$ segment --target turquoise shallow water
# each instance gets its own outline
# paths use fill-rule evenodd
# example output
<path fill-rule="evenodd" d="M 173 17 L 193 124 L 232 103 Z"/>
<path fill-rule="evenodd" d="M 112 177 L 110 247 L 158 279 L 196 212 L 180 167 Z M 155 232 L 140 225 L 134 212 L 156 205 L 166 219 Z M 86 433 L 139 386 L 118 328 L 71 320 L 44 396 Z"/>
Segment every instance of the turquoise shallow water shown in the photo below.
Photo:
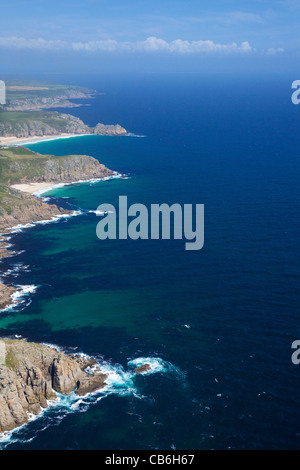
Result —
<path fill-rule="evenodd" d="M 112 169 L 127 174 L 129 178 L 69 186 L 53 190 L 46 195 L 67 207 L 81 208 L 85 214 L 64 221 L 32 228 L 15 235 L 11 241 L 24 253 L 5 262 L 3 268 L 19 268 L 17 277 L 10 273 L 8 280 L 21 285 L 37 286 L 36 292 L 24 298 L 24 303 L 0 316 L 0 335 L 19 334 L 31 340 L 52 343 L 93 355 L 110 371 L 111 383 L 107 391 L 79 402 L 72 397 L 63 400 L 41 417 L 20 430 L 5 444 L 7 448 L 129 449 L 298 448 L 299 416 L 297 401 L 298 368 L 291 363 L 291 344 L 299 335 L 298 293 L 299 265 L 297 246 L 299 235 L 298 207 L 299 153 L 298 112 L 290 103 L 289 82 L 279 81 L 272 87 L 264 83 L 249 83 L 246 88 L 234 81 L 223 82 L 222 90 L 203 78 L 183 77 L 146 77 L 129 81 L 99 79 L 80 83 L 107 92 L 90 102 L 91 106 L 71 110 L 92 126 L 97 122 L 119 122 L 133 132 L 146 137 L 80 137 L 36 144 L 29 147 L 39 152 L 60 155 L 77 153 L 92 155 Z M 205 247 L 199 252 L 185 252 L 183 241 L 149 240 L 117 240 L 99 241 L 96 236 L 97 216 L 92 213 L 103 201 L 117 205 L 119 195 L 127 195 L 129 203 L 205 203 Z M 145 358 L 154 364 L 155 373 L 134 378 L 130 361 Z"/>

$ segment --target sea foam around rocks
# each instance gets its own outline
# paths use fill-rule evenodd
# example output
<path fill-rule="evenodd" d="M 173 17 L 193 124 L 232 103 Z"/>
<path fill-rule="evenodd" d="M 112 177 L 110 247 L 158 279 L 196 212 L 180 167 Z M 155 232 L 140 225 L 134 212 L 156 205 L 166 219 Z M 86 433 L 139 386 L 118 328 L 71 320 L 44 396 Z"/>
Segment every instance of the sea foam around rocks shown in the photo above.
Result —
<path fill-rule="evenodd" d="M 167 374 L 172 376 L 181 381 L 185 376 L 184 372 L 174 365 L 158 357 L 139 357 L 134 359 L 129 360 L 126 368 L 119 364 L 114 364 L 107 362 L 100 362 L 91 368 L 91 372 L 96 373 L 98 371 L 107 375 L 106 386 L 99 390 L 84 396 L 78 396 L 73 392 L 67 396 L 56 393 L 57 398 L 48 402 L 49 408 L 42 410 L 38 416 L 31 416 L 28 423 L 12 431 L 0 434 L 0 450 L 5 448 L 8 445 L 17 442 L 27 443 L 32 441 L 39 433 L 54 425 L 57 426 L 68 414 L 86 412 L 91 406 L 95 405 L 105 398 L 112 395 L 125 396 L 131 395 L 140 400 L 147 399 L 147 397 L 139 392 L 138 384 L 136 381 L 139 375 L 147 376 L 154 374 Z M 133 369 L 146 363 L 152 368 L 147 371 L 140 374 L 134 373 Z M 33 420 L 37 428 L 33 435 L 31 427 Z M 49 346 L 62 351 L 62 349 L 55 345 L 47 344 Z M 81 355 L 88 357 L 84 354 Z"/>

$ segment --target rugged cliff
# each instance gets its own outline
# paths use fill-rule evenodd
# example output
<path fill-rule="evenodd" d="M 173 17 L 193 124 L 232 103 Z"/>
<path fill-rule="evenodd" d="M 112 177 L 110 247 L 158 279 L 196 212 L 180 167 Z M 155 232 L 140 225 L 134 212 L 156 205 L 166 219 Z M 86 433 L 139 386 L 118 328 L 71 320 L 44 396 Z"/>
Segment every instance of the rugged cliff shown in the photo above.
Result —
<path fill-rule="evenodd" d="M 84 358 L 78 355 L 67 355 L 55 349 L 39 344 L 29 343 L 25 341 L 0 339 L 0 432 L 11 430 L 29 421 L 28 413 L 38 415 L 42 408 L 48 408 L 48 401 L 56 398 L 55 392 L 67 395 L 74 391 L 79 395 L 84 395 L 102 388 L 105 386 L 106 375 L 102 374 L 96 362 L 90 358 Z M 94 373 L 86 373 L 86 369 L 92 366 L 97 369 Z"/>
<path fill-rule="evenodd" d="M 87 134 L 120 136 L 127 135 L 127 131 L 119 125 L 105 125 L 100 123 L 94 128 L 85 125 L 83 121 L 78 118 L 68 114 L 53 112 L 35 111 L 13 112 L 2 111 L 0 114 L 0 137 L 11 137 L 26 138 L 36 136 L 50 136 L 66 134 L 75 135 Z"/>
<path fill-rule="evenodd" d="M 50 156 L 42 156 L 36 155 L 36 158 L 25 158 L 14 159 L 6 158 L 0 159 L 0 181 L 6 184 L 13 184 L 31 182 L 38 182 L 63 183 L 75 182 L 81 180 L 87 180 L 95 178 L 104 178 L 113 175 L 113 171 L 107 168 L 96 159 L 92 157 L 80 155 L 74 155 L 58 157 Z"/>
<path fill-rule="evenodd" d="M 0 231 L 3 233 L 9 228 L 13 227 L 20 224 L 24 224 L 46 220 L 51 220 L 52 217 L 60 215 L 68 215 L 72 213 L 55 205 L 47 204 L 36 198 L 28 194 L 22 193 L 6 186 L 0 184 Z"/>
<path fill-rule="evenodd" d="M 16 292 L 16 289 L 14 287 L 5 285 L 1 283 L 0 284 L 0 310 L 2 310 L 4 309 L 11 304 L 11 299 L 12 295 Z"/>

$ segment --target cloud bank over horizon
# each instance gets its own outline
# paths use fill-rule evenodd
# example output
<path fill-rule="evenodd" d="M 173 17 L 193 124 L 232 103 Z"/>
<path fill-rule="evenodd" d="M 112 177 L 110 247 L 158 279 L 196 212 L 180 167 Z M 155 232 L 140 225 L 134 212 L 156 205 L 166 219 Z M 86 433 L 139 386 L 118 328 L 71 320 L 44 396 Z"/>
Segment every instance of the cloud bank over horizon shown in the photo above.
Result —
<path fill-rule="evenodd" d="M 46 51 L 65 51 L 90 52 L 121 53 L 127 52 L 154 53 L 159 52 L 175 54 L 182 54 L 182 55 L 199 53 L 208 54 L 218 53 L 225 54 L 248 54 L 252 52 L 258 52 L 246 41 L 239 43 L 234 42 L 226 44 L 221 43 L 217 43 L 211 40 L 202 40 L 192 41 L 177 39 L 169 42 L 163 39 L 153 36 L 149 37 L 142 41 L 119 41 L 110 39 L 81 42 L 69 42 L 61 40 L 48 40 L 41 38 L 26 38 L 13 36 L 11 37 L 0 37 L 0 48 L 19 49 L 26 49 Z M 284 52 L 284 48 L 277 48 L 273 47 L 265 51 L 260 51 L 271 55 Z"/>
<path fill-rule="evenodd" d="M 105 73 L 166 72 L 248 74 L 261 73 L 289 73 L 296 76 L 300 57 L 299 40 L 299 18 L 300 0 L 230 0 L 223 2 L 215 0 L 189 0 L 185 2 L 173 0 L 154 0 L 150 2 L 116 0 L 112 2 L 108 0 L 53 0 L 49 3 L 45 0 L 10 0 L 1 12 L 0 51 L 0 72 L 9 74 L 14 71 L 29 72 L 36 70 L 55 72 L 84 70 Z"/>

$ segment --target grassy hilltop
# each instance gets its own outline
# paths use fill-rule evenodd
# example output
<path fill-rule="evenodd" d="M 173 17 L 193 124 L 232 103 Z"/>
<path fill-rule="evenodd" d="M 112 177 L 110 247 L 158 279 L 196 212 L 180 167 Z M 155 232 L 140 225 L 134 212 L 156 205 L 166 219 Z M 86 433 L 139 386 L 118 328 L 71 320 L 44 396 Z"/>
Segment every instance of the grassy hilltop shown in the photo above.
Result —
<path fill-rule="evenodd" d="M 33 81 L 8 80 L 6 83 L 6 92 L 7 102 L 6 106 L 1 108 L 9 111 L 14 110 L 23 110 L 59 107 L 73 107 L 77 105 L 68 100 L 89 98 L 97 92 L 86 88 L 77 86 L 50 84 L 41 82 Z"/>
<path fill-rule="evenodd" d="M 0 184 L 11 185 L 19 183 L 50 182 L 49 183 L 71 182 L 81 179 L 89 179 L 95 177 L 103 177 L 111 175 L 113 172 L 109 170 L 96 159 L 85 155 L 69 155 L 63 156 L 41 155 L 23 147 L 9 147 L 11 148 L 0 147 Z"/>
<path fill-rule="evenodd" d="M 62 114 L 57 112 L 45 111 L 0 111 L 0 136 L 15 136 L 20 138 L 25 137 L 64 134 L 80 134 L 89 133 L 90 129 L 80 119 L 68 114 Z"/>

